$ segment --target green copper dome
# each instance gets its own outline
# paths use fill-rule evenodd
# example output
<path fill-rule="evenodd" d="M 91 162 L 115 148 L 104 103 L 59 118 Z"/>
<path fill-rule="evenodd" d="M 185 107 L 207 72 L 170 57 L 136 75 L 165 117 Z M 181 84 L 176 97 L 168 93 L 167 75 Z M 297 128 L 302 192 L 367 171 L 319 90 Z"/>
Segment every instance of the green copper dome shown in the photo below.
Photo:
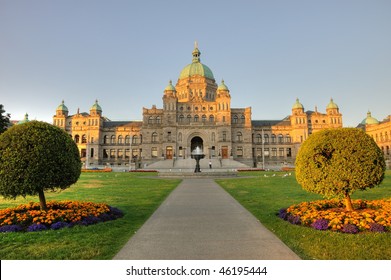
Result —
<path fill-rule="evenodd" d="M 169 84 L 164 90 L 165 91 L 176 91 L 175 87 L 172 85 L 172 81 L 170 79 Z"/>
<path fill-rule="evenodd" d="M 217 90 L 220 90 L 229 91 L 228 87 L 225 85 L 224 81 L 223 79 L 220 85 L 219 85 Z"/>
<path fill-rule="evenodd" d="M 94 110 L 102 112 L 102 108 L 101 107 L 98 103 L 98 100 L 96 100 L 94 105 L 92 106 L 90 110 L 92 110 L 90 111 Z"/>
<path fill-rule="evenodd" d="M 68 109 L 66 105 L 65 107 L 64 101 L 63 99 L 62 104 L 59 105 L 56 110 L 59 111 L 69 112 L 68 111 Z"/>
<path fill-rule="evenodd" d="M 303 105 L 300 103 L 298 98 L 297 98 L 295 103 L 292 108 L 293 109 L 304 109 Z"/>
<path fill-rule="evenodd" d="M 379 121 L 375 118 L 371 116 L 371 112 L 369 111 L 368 110 L 367 117 L 360 123 L 364 125 L 379 124 Z"/>
<path fill-rule="evenodd" d="M 199 50 L 197 46 L 197 44 L 195 44 L 195 48 L 192 53 L 193 57 L 192 63 L 183 68 L 183 69 L 180 74 L 179 79 L 190 77 L 195 75 L 199 75 L 214 80 L 214 77 L 212 72 L 210 68 L 200 62 L 200 56 L 201 52 Z"/>
<path fill-rule="evenodd" d="M 335 103 L 334 102 L 332 98 L 331 99 L 329 103 L 326 108 L 327 109 L 339 109 L 338 105 Z"/>

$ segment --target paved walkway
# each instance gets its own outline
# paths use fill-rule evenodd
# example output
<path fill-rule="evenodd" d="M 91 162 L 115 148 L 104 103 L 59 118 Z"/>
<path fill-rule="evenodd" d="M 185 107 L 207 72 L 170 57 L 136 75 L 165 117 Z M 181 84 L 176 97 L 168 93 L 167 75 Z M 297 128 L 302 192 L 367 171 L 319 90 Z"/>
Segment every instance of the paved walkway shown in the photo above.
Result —
<path fill-rule="evenodd" d="M 300 258 L 293 252 L 273 234 L 268 230 L 251 214 L 211 179 L 185 179 L 169 196 L 150 218 L 128 242 L 113 259 L 184 260 L 201 260 L 216 259 L 220 260 L 241 259 L 258 259 L 275 260 L 298 259 Z"/>

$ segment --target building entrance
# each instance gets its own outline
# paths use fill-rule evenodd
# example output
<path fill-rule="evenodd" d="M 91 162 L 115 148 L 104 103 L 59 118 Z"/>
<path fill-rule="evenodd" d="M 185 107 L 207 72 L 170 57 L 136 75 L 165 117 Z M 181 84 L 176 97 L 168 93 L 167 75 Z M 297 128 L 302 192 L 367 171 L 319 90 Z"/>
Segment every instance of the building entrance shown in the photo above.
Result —
<path fill-rule="evenodd" d="M 166 159 L 172 159 L 173 157 L 173 147 L 171 146 L 167 146 L 166 149 Z"/>
<path fill-rule="evenodd" d="M 228 146 L 222 146 L 221 151 L 221 155 L 223 159 L 227 159 L 228 157 Z"/>
<path fill-rule="evenodd" d="M 191 141 L 191 152 L 198 147 L 203 151 L 203 141 L 201 137 L 195 136 L 197 137 L 193 137 Z"/>

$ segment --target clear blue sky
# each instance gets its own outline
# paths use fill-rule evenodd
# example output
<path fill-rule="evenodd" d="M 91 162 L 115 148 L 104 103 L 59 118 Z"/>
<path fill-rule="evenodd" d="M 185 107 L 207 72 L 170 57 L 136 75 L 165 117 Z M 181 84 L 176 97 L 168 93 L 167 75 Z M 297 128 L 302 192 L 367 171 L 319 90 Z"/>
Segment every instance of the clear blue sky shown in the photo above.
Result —
<path fill-rule="evenodd" d="M 297 96 L 307 110 L 314 110 L 315 106 L 323 113 L 331 97 L 339 105 L 346 126 L 355 126 L 365 117 L 368 110 L 380 121 L 391 113 L 391 0 L 345 0 L 309 1 L 277 0 L 205 1 L 167 0 L 163 1 L 87 0 L 0 0 L 0 102 L 14 119 L 22 119 L 26 112 L 34 119 L 51 122 L 57 106 L 64 100 L 71 114 L 89 109 L 98 98 L 104 115 L 113 120 L 138 120 L 142 118 L 142 107 L 161 106 L 163 91 L 171 78 L 175 84 L 182 68 L 191 62 L 194 40 L 198 41 L 202 62 L 211 68 L 218 83 L 224 79 L 231 92 L 233 108 L 252 106 L 253 119 L 282 119 L 289 114 Z"/>

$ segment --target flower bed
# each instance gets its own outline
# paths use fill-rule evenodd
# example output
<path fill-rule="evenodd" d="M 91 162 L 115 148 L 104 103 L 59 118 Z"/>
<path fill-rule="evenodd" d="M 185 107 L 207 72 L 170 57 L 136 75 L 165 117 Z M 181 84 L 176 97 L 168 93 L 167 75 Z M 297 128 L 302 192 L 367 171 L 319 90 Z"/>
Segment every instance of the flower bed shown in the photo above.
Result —
<path fill-rule="evenodd" d="M 238 168 L 237 171 L 240 172 L 255 171 L 265 171 L 265 169 L 259 168 Z"/>
<path fill-rule="evenodd" d="M 133 170 L 128 171 L 131 172 L 145 172 L 143 173 L 150 172 L 159 172 L 157 170 L 147 169 L 135 169 Z"/>
<path fill-rule="evenodd" d="M 94 169 L 81 169 L 82 172 L 90 172 L 88 173 L 93 172 L 91 173 L 96 172 L 112 172 L 112 169 L 111 168 L 107 168 L 101 169 L 96 168 Z"/>
<path fill-rule="evenodd" d="M 72 201 L 52 201 L 47 203 L 48 211 L 41 211 L 39 203 L 31 203 L 17 206 L 16 208 L 9 208 L 0 210 L 0 232 L 31 231 L 38 231 L 50 229 L 55 230 L 65 227 L 71 227 L 77 225 L 81 225 L 85 226 L 116 219 L 122 217 L 123 213 L 118 209 L 103 203 L 99 203 Z"/>
<path fill-rule="evenodd" d="M 279 217 L 292 223 L 301 225 L 311 227 L 317 230 L 329 230 L 346 233 L 373 232 L 391 232 L 391 199 L 383 200 L 352 200 L 354 211 L 345 211 L 344 205 L 341 201 L 335 200 L 322 200 L 310 202 L 305 202 L 295 205 L 293 205 L 286 209 L 281 209 L 279 213 Z"/>

